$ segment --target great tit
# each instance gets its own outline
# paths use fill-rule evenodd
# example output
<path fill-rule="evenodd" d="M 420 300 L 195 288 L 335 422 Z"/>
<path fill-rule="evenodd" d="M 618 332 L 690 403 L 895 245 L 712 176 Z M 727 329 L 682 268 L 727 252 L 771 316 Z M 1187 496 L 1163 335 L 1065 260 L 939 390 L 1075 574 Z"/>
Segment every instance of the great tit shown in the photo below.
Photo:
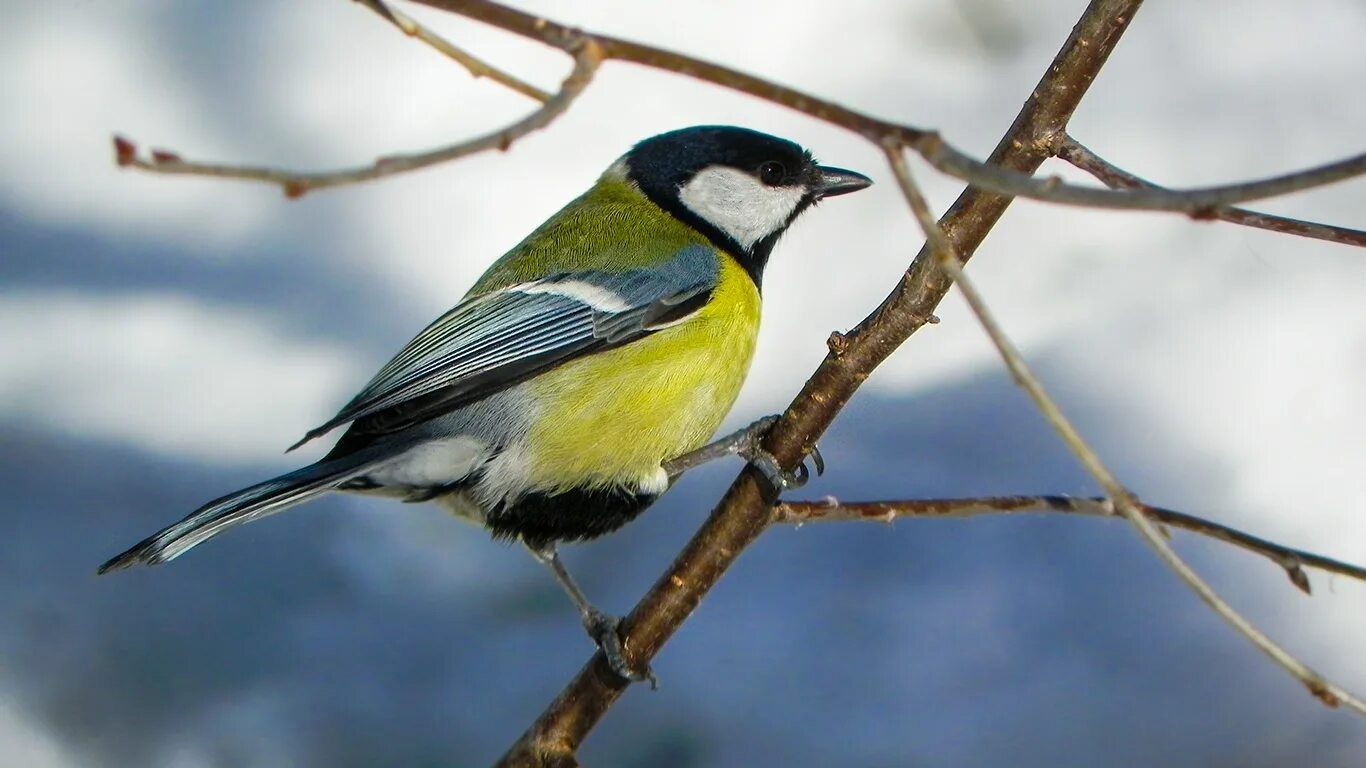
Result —
<path fill-rule="evenodd" d="M 760 318 L 760 287 L 764 268 L 778 239 L 801 213 L 823 199 L 863 189 L 872 182 L 860 173 L 818 165 L 810 153 L 793 142 L 735 126 L 701 126 L 672 131 L 641 141 L 603 173 L 598 181 L 490 267 L 458 304 L 419 333 L 340 411 L 293 447 L 350 423 L 332 450 L 314 464 L 216 499 L 105 563 L 98 572 L 169 561 L 234 525 L 267 516 L 333 490 L 373 493 L 411 502 L 431 501 L 490 530 L 495 538 L 519 540 L 554 573 L 579 608 L 586 627 L 619 674 L 641 679 L 622 659 L 616 620 L 594 609 L 567 574 L 554 551 L 557 542 L 593 539 L 628 523 L 667 490 L 676 474 L 699 461 L 728 453 L 745 454 L 773 475 L 773 461 L 754 448 L 767 420 L 702 450 L 734 403 L 750 365 Z"/>

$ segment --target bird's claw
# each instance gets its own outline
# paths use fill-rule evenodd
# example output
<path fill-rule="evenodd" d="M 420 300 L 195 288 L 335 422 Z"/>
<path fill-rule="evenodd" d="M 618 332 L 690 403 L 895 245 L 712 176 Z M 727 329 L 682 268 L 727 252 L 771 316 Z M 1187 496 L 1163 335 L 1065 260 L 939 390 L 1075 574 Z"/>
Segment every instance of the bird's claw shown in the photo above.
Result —
<path fill-rule="evenodd" d="M 624 657 L 624 650 L 619 631 L 621 619 L 594 609 L 584 616 L 584 627 L 602 652 L 610 668 L 620 677 L 631 682 L 649 682 L 652 689 L 658 689 L 657 679 L 648 664 L 642 670 L 632 666 Z"/>
<path fill-rule="evenodd" d="M 811 474 L 804 458 L 792 472 L 783 471 L 774 457 L 760 446 L 762 439 L 777 420 L 779 416 L 770 416 L 755 423 L 746 444 L 740 448 L 739 453 L 762 474 L 771 487 L 777 492 L 801 488 L 809 482 Z M 825 470 L 825 463 L 818 445 L 813 445 L 809 456 L 817 476 L 822 475 Z"/>

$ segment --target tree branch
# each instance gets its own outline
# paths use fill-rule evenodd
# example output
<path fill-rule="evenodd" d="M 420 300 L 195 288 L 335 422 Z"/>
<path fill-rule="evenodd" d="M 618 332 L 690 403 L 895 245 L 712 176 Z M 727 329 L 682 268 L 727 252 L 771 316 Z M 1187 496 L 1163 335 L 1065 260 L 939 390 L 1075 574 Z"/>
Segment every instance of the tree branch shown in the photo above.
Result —
<path fill-rule="evenodd" d="M 785 502 L 774 506 L 774 523 L 801 525 L 814 522 L 853 521 L 873 521 L 889 523 L 898 518 L 961 518 L 994 514 L 1054 513 L 1115 519 L 1114 509 L 1107 499 L 1039 495 L 946 499 L 923 499 L 859 502 L 845 502 L 829 499 L 807 502 Z M 1139 504 L 1146 514 L 1164 524 L 1223 542 L 1267 558 L 1282 568 L 1293 585 L 1306 594 L 1313 594 L 1305 568 L 1309 567 L 1359 580 L 1366 581 L 1366 568 L 1276 543 L 1206 519 L 1163 508 Z"/>
<path fill-rule="evenodd" d="M 605 59 L 624 61 L 676 73 L 755 96 L 855 132 L 878 144 L 892 139 L 920 154 L 929 164 L 944 173 L 995 193 L 1074 205 L 1107 208 L 1179 211 L 1198 217 L 1205 216 L 1209 208 L 1286 194 L 1329 184 L 1366 174 L 1366 153 L 1310 169 L 1253 182 L 1180 190 L 1147 188 L 1120 191 L 1066 184 L 1059 177 L 1039 178 L 978 161 L 948 144 L 934 131 L 877 119 L 809 94 L 683 54 L 569 27 L 486 0 L 413 0 L 418 3 L 450 11 L 566 51 L 588 39 L 600 44 Z M 1050 143 L 1060 134 L 1042 133 L 1018 137 L 1023 141 Z"/>
<path fill-rule="evenodd" d="M 1165 532 L 1146 515 L 1136 496 L 1120 483 L 1048 394 L 994 318 L 976 287 L 963 271 L 952 244 L 939 228 L 914 181 L 900 148 L 888 144 L 886 153 L 904 196 L 927 236 L 939 265 L 950 274 L 1018 385 L 1022 387 L 1089 474 L 1098 482 L 1116 511 L 1129 521 L 1163 562 L 1214 611 L 1273 661 L 1301 681 L 1311 694 L 1330 707 L 1343 705 L 1366 715 L 1366 703 L 1309 667 L 1273 641 L 1219 596 L 1168 544 Z"/>
<path fill-rule="evenodd" d="M 923 248 L 896 289 L 852 333 L 831 335 L 830 352 L 765 439 L 765 447 L 784 469 L 793 469 L 877 365 L 928 321 L 950 285 L 928 251 Z M 731 486 L 720 503 L 670 567 L 624 620 L 622 632 L 627 659 L 634 667 L 647 663 L 688 617 L 736 558 L 771 522 L 771 502 L 761 494 L 761 481 L 748 466 Z M 1051 153 L 1051 143 L 1034 141 L 1032 137 L 1058 135 L 1131 20 L 1142 0 L 1093 0 L 988 161 L 1020 173 L 1032 173 Z M 582 741 L 625 690 L 626 683 L 609 670 L 601 654 L 596 653 L 499 762 L 503 766 L 576 766 L 575 754 Z M 945 217 L 942 228 L 960 254 L 971 255 L 1012 200 L 973 188 L 963 192 Z M 477 5 L 498 14 L 517 12 L 483 3 Z"/>
<path fill-rule="evenodd" d="M 1179 190 L 1148 186 L 1119 190 L 1067 184 L 1059 177 L 1038 178 L 979 161 L 948 144 L 934 131 L 880 120 L 796 90 L 688 56 L 603 35 L 588 33 L 484 0 L 412 0 L 484 22 L 577 55 L 590 41 L 597 46 L 602 60 L 615 59 L 666 70 L 747 93 L 859 133 L 873 142 L 894 141 L 918 154 L 939 171 L 994 193 L 1064 204 L 1100 208 L 1183 212 L 1194 218 L 1210 218 L 1212 208 L 1293 193 L 1366 175 L 1366 153 L 1303 170 L 1256 181 Z M 370 165 L 324 173 L 185 161 L 174 152 L 153 152 L 151 162 L 137 157 L 133 141 L 115 137 L 118 164 L 158 173 L 197 175 L 260 181 L 280 185 L 291 198 L 313 189 L 357 183 L 442 162 L 496 147 L 506 149 L 511 127 L 484 139 L 499 138 L 491 143 L 474 142 L 420 154 L 379 159 Z M 487 75 L 518 91 L 540 99 L 539 91 L 467 54 L 433 35 L 410 32 L 456 59 L 477 75 Z M 375 0 L 359 0 L 408 32 L 421 28 L 405 25 L 395 12 Z M 1040 134 L 1021 139 L 1049 143 L 1057 136 Z M 557 108 L 551 118 L 566 109 L 572 97 Z M 546 104 L 547 108 L 568 90 L 567 86 Z"/>
<path fill-rule="evenodd" d="M 796 466 L 873 369 L 926 322 L 955 277 L 1009 367 L 1107 493 L 1112 508 L 1130 520 L 1164 561 L 1213 607 L 1286 668 L 1293 670 L 1326 704 L 1344 703 L 1366 712 L 1366 706 L 1287 655 L 1230 609 L 1174 554 L 1139 503 L 1102 464 L 1040 387 L 962 274 L 960 260 L 971 256 L 1015 196 L 1094 207 L 1180 211 L 1199 219 L 1214 216 L 1233 203 L 1303 190 L 1366 174 L 1366 153 L 1301 172 L 1245 183 L 1178 191 L 1143 184 L 1115 190 L 1065 184 L 1057 177 L 1033 178 L 1039 165 L 1063 146 L 1067 122 L 1142 0 L 1093 0 L 1011 127 L 985 164 L 948 145 L 933 131 L 878 120 L 818 98 L 694 58 L 606 36 L 587 33 L 484 0 L 414 0 L 420 3 L 458 13 L 564 50 L 575 57 L 575 68 L 556 94 L 525 119 L 480 138 L 423 153 L 379 159 L 370 165 L 326 173 L 297 173 L 267 168 L 188 162 L 173 153 L 155 150 L 143 159 L 132 142 L 115 137 L 118 164 L 158 173 L 203 175 L 263 181 L 278 185 L 292 198 L 314 189 L 378 178 L 496 148 L 505 149 L 515 140 L 554 121 L 587 86 L 601 61 L 615 59 L 667 70 L 750 94 L 852 130 L 881 145 L 932 247 L 922 248 L 903 279 L 879 307 L 848 334 L 832 334 L 829 354 L 766 438 L 764 446 L 786 470 Z M 746 467 L 697 534 L 621 625 L 627 660 L 636 667 L 648 663 L 742 551 L 773 522 L 772 499 L 765 498 L 755 471 Z M 627 683 L 611 672 L 599 652 L 501 760 L 502 765 L 575 765 L 577 747 L 625 689 Z M 903 150 L 915 151 L 938 170 L 972 183 L 937 224 L 910 178 Z M 359 0 L 394 23 L 470 68 L 468 55 L 376 0 Z M 528 92 L 490 74 L 499 71 L 473 58 L 486 74 L 519 92 Z"/>
<path fill-rule="evenodd" d="M 475 78 L 486 77 L 518 93 L 543 103 L 552 99 L 552 94 L 526 82 L 515 76 L 488 63 L 456 46 L 410 17 L 381 0 L 356 0 L 391 23 L 406 35 L 416 38 L 461 65 Z"/>
<path fill-rule="evenodd" d="M 189 175 L 263 181 L 280 186 L 288 198 L 297 198 L 310 191 L 384 177 L 433 165 L 489 150 L 506 150 L 519 138 L 547 126 L 565 112 L 591 81 L 602 59 L 597 45 L 589 39 L 574 51 L 575 66 L 557 93 L 527 117 L 504 128 L 468 141 L 420 153 L 381 158 L 366 166 L 321 173 L 301 173 L 265 167 L 239 166 L 186 161 L 176 153 L 153 149 L 147 159 L 139 155 L 135 142 L 118 136 L 113 139 L 118 165 L 164 174 Z"/>
<path fill-rule="evenodd" d="M 1324 224 L 1232 207 L 1217 207 L 1206 211 L 1207 218 L 1278 232 L 1366 248 L 1366 231 Z M 1142 188 L 1161 189 L 1164 188 L 1117 167 L 1097 155 L 1069 134 L 1063 134 L 1057 150 L 1057 156 L 1095 177 L 1111 188 L 1120 189 Z"/>

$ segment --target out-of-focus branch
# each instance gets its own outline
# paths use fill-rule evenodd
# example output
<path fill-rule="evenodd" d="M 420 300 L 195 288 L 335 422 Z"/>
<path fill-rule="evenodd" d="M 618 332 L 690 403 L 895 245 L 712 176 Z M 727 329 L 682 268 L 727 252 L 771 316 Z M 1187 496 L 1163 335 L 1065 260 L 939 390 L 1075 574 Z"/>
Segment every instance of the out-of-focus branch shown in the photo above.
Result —
<path fill-rule="evenodd" d="M 928 250 L 922 249 L 901 281 L 879 307 L 849 333 L 831 335 L 830 352 L 765 438 L 763 446 L 785 470 L 793 470 L 869 375 L 887 357 L 929 320 L 951 285 Z M 772 523 L 771 502 L 761 491 L 762 482 L 755 471 L 747 467 L 730 487 L 720 503 L 667 570 L 625 619 L 621 628 L 627 661 L 637 667 L 647 663 L 697 608 L 703 598 L 745 548 Z M 1034 172 L 1051 154 L 1051 143 L 1034 138 L 1059 134 L 1128 25 L 1141 0 L 1093 0 L 987 162 L 1024 174 Z M 602 654 L 597 652 L 500 760 L 502 766 L 576 766 L 576 752 L 585 737 L 618 699 L 628 684 L 609 670 Z M 1010 204 L 1012 199 L 971 188 L 962 193 L 944 218 L 942 229 L 960 254 L 971 255 Z"/>
<path fill-rule="evenodd" d="M 1299 677 L 1325 702 L 1364 705 L 1288 656 L 1224 605 L 1172 552 L 1134 497 L 1114 478 L 1052 403 L 996 325 L 960 269 L 1016 196 L 1095 207 L 1179 211 L 1206 218 L 1213 208 L 1323 185 L 1366 174 L 1366 153 L 1302 172 L 1252 182 L 1180 191 L 1145 186 L 1116 190 L 1065 184 L 1061 179 L 1031 176 L 1056 150 L 1071 115 L 1129 23 L 1142 0 L 1093 0 L 991 157 L 983 164 L 947 144 L 935 132 L 879 120 L 812 96 L 688 56 L 568 27 L 486 0 L 414 0 L 479 20 L 574 54 L 575 71 L 541 109 L 521 121 L 479 139 L 419 154 L 385 158 L 367 166 L 328 173 L 309 173 L 187 162 L 171 152 L 154 151 L 144 159 L 129 140 L 114 139 L 119 164 L 155 172 L 249 179 L 280 185 L 291 198 L 313 189 L 377 178 L 496 148 L 504 149 L 519 137 L 550 123 L 585 89 L 601 60 L 616 59 L 661 69 L 748 93 L 856 132 L 884 148 L 932 247 L 923 247 L 892 294 L 849 334 L 833 334 L 827 357 L 768 434 L 764 446 L 784 469 L 794 469 L 873 369 L 925 323 L 956 278 L 1014 374 L 1108 494 L 1112 507 L 1131 521 L 1164 560 L 1214 608 Z M 735 481 L 710 518 L 621 625 L 626 659 L 634 667 L 643 667 L 682 624 L 743 550 L 774 521 L 771 504 L 755 471 L 747 467 Z M 598 652 L 504 756 L 500 765 L 575 765 L 578 746 L 628 685 L 611 671 Z M 934 167 L 971 184 L 937 224 L 911 181 L 903 150 L 915 151 Z M 405 30 L 435 46 L 386 6 L 376 0 L 360 0 Z"/>
<path fill-rule="evenodd" d="M 1122 485 L 1063 413 L 1035 376 L 989 310 L 982 296 L 964 272 L 953 246 L 932 216 L 922 195 L 911 177 L 909 167 L 900 149 L 889 145 L 886 154 L 904 196 L 926 235 L 940 267 L 949 273 L 1013 376 L 1087 471 L 1100 485 L 1114 509 L 1131 523 L 1162 561 L 1216 613 L 1272 660 L 1302 682 L 1311 694 L 1328 706 L 1344 705 L 1366 715 L 1366 703 L 1309 667 L 1273 641 L 1219 596 L 1171 547 L 1163 530 L 1146 514 L 1135 495 Z"/>
<path fill-rule="evenodd" d="M 877 119 L 812 95 L 715 64 L 675 52 L 573 28 L 487 0 L 413 0 L 418 3 L 459 14 L 570 52 L 585 40 L 593 40 L 602 48 L 604 59 L 626 61 L 674 73 L 733 89 L 801 112 L 855 132 L 879 144 L 892 140 L 920 154 L 932 167 L 983 189 L 1001 194 L 1090 207 L 1180 211 L 1200 218 L 1210 208 L 1292 193 L 1366 174 L 1366 153 L 1310 169 L 1253 182 L 1180 190 L 1141 188 L 1122 191 L 1066 184 L 1058 177 L 1038 178 L 977 160 L 949 145 L 934 131 Z M 1049 145 L 1061 134 L 1044 133 L 1018 137 L 1022 141 Z"/>
<path fill-rule="evenodd" d="M 1283 233 L 1360 247 L 1366 247 L 1366 231 L 1257 212 L 1235 207 L 1214 207 L 1205 212 L 1202 217 Z M 1163 189 L 1162 187 L 1117 167 L 1100 157 L 1069 134 L 1064 134 L 1057 148 L 1057 156 L 1093 176 L 1111 188 L 1120 189 L 1144 188 Z"/>
<path fill-rule="evenodd" d="M 876 119 L 816 97 L 692 57 L 604 35 L 588 33 L 485 0 L 413 0 L 418 3 L 451 11 L 548 44 L 577 56 L 591 42 L 602 59 L 630 61 L 738 90 L 848 129 L 878 143 L 893 141 L 919 154 L 936 169 L 990 192 L 1064 204 L 1101 208 L 1183 212 L 1195 218 L 1209 218 L 1211 208 L 1293 193 L 1366 175 L 1366 153 L 1300 171 L 1256 181 L 1179 190 L 1145 186 L 1120 190 L 1066 184 L 1060 177 L 1038 178 L 977 160 L 948 144 L 934 131 Z M 507 143 L 504 130 L 483 138 L 499 137 L 500 141 L 470 147 L 473 142 L 421 154 L 383 158 L 363 167 L 327 172 L 302 172 L 274 168 L 188 162 L 171 152 L 154 153 L 150 162 L 137 157 L 133 141 L 115 138 L 119 164 L 152 172 L 256 180 L 280 185 L 292 198 L 312 189 L 357 183 L 450 160 Z M 386 18 L 461 62 L 470 71 L 497 79 L 505 85 L 540 99 L 522 88 L 526 84 L 469 55 L 374 0 L 360 0 Z M 569 88 L 565 88 L 545 104 L 552 117 L 567 108 L 568 100 L 549 110 Z M 1056 136 L 1040 134 L 1021 139 L 1048 145 Z"/>
<path fill-rule="evenodd" d="M 1116 518 L 1115 511 L 1107 499 L 1039 495 L 943 499 L 917 499 L 888 501 L 846 502 L 830 499 L 806 502 L 783 502 L 774 507 L 774 522 L 799 525 L 814 522 L 847 521 L 875 521 L 889 523 L 898 518 L 960 518 L 996 514 L 1056 513 L 1093 517 Z M 1276 543 L 1206 519 L 1163 508 L 1140 504 L 1141 509 L 1149 516 L 1163 524 L 1224 542 L 1267 558 L 1282 568 L 1293 585 L 1306 594 L 1313 594 L 1305 566 L 1366 582 L 1366 568 Z"/>
<path fill-rule="evenodd" d="M 601 53 L 592 41 L 587 41 L 575 51 L 575 66 L 557 93 L 527 117 L 501 129 L 471 140 L 421 153 L 383 157 L 366 166 L 321 173 L 299 173 L 267 167 L 234 166 L 183 160 L 177 153 L 153 149 L 148 157 L 142 157 L 133 141 L 120 137 L 114 137 L 116 161 L 121 166 L 133 167 L 157 173 L 202 176 L 262 181 L 278 185 L 288 197 L 295 198 L 313 190 L 380 178 L 429 166 L 490 150 L 506 150 L 519 138 L 547 126 L 567 110 L 574 100 L 588 86 L 601 61 Z"/>
<path fill-rule="evenodd" d="M 553 98 L 551 94 L 461 49 L 405 14 L 381 0 L 356 0 L 387 20 L 405 34 L 421 41 L 461 65 L 475 78 L 486 77 L 518 93 L 544 103 Z"/>

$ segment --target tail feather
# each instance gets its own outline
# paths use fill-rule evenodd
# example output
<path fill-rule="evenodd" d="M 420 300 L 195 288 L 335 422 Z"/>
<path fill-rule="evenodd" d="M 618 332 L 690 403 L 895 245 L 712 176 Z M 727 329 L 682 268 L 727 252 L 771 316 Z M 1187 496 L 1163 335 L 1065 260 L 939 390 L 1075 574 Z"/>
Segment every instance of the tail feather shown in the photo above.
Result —
<path fill-rule="evenodd" d="M 97 573 L 102 574 L 141 563 L 153 565 L 169 561 L 230 527 L 276 513 L 329 491 L 373 469 L 393 456 L 391 451 L 372 450 L 358 452 L 341 459 L 320 462 L 246 488 L 207 503 L 180 521 L 165 528 L 100 566 Z"/>

